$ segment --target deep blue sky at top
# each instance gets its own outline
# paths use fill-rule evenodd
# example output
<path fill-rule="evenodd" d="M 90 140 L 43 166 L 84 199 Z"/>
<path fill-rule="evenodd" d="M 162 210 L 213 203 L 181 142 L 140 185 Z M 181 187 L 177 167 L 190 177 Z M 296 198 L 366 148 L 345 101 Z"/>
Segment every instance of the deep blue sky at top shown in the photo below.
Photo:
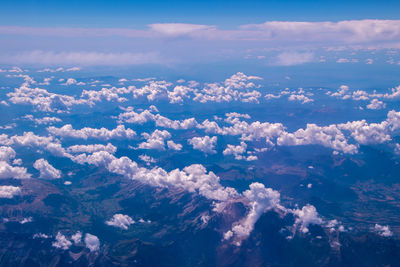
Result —
<path fill-rule="evenodd" d="M 250 0 L 246 1 L 232 0 L 226 0 L 212 1 L 208 0 L 194 1 L 175 0 L 169 1 L 148 0 L 144 1 L 114 0 L 18 0 L 1 0 L 0 7 L 0 25 L 12 25 L 45 27 L 56 26 L 91 27 L 131 27 L 140 28 L 151 23 L 176 22 L 202 24 L 211 24 L 228 28 L 243 24 L 254 23 L 260 23 L 273 20 L 310 21 L 334 21 L 350 19 L 400 19 L 400 0 L 386 0 L 382 1 L 370 0 L 338 0 L 330 1 L 305 0 L 301 1 L 297 0 Z"/>

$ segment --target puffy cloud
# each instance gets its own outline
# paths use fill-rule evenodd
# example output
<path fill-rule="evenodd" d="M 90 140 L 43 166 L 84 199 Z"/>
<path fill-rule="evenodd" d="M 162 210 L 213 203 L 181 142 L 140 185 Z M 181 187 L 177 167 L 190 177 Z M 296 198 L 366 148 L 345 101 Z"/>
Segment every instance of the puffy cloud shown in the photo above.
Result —
<path fill-rule="evenodd" d="M 48 144 L 53 142 L 54 143 L 58 141 L 53 138 L 54 137 L 45 137 L 36 135 L 32 132 L 24 132 L 24 134 L 20 136 L 16 135 L 12 136 L 9 139 L 7 135 L 2 135 L 2 138 L 0 138 L 0 143 L 3 144 L 9 145 L 28 146 L 43 146 L 48 145 Z"/>
<path fill-rule="evenodd" d="M 331 232 L 339 231 L 340 232 L 344 232 L 345 230 L 344 226 L 339 223 L 336 219 L 335 219 L 328 221 L 325 225 L 329 230 Z"/>
<path fill-rule="evenodd" d="M 146 85 L 140 88 L 133 88 L 133 90 L 132 90 L 134 98 L 137 98 L 145 95 L 148 100 L 149 101 L 153 101 L 157 99 L 163 98 L 167 98 L 167 94 L 169 86 L 173 85 L 172 84 L 165 81 L 151 81 Z"/>
<path fill-rule="evenodd" d="M 48 235 L 43 233 L 37 233 L 33 235 L 33 239 L 37 239 L 39 238 L 43 239 L 47 239 L 51 237 L 51 236 Z"/>
<path fill-rule="evenodd" d="M 141 124 L 151 121 L 155 122 L 156 126 L 178 130 L 179 129 L 187 129 L 196 127 L 198 125 L 197 121 L 193 118 L 186 119 L 181 121 L 177 120 L 172 120 L 163 116 L 159 114 L 153 114 L 159 112 L 155 106 L 151 105 L 149 109 L 144 110 L 139 113 L 134 111 L 132 107 L 126 108 L 124 113 L 119 114 L 118 118 L 120 123 L 124 122 L 128 123 Z"/>
<path fill-rule="evenodd" d="M 251 118 L 249 114 L 244 114 L 235 112 L 231 112 L 229 113 L 225 113 L 225 116 L 228 117 L 224 120 L 230 123 L 233 123 L 235 118 L 240 118 L 249 119 Z"/>
<path fill-rule="evenodd" d="M 108 221 L 104 222 L 108 225 L 120 228 L 126 230 L 127 230 L 130 225 L 135 223 L 135 222 L 132 218 L 127 215 L 119 214 L 114 214 L 112 218 Z"/>
<path fill-rule="evenodd" d="M 79 71 L 82 69 L 78 67 L 72 67 L 65 69 L 62 67 L 60 67 L 55 69 L 47 68 L 40 70 L 36 71 L 39 72 L 48 72 L 52 73 L 57 72 L 68 72 Z"/>
<path fill-rule="evenodd" d="M 182 103 L 186 97 L 187 100 L 188 99 L 190 98 L 190 93 L 195 92 L 197 92 L 198 91 L 190 87 L 181 85 L 178 85 L 177 87 L 176 85 L 172 91 L 168 91 L 168 96 L 170 103 L 174 104 L 175 103 Z"/>
<path fill-rule="evenodd" d="M 56 117 L 45 117 L 41 118 L 35 118 L 34 121 L 38 124 L 40 125 L 45 124 L 51 124 L 57 122 L 61 122 L 61 119 L 60 119 Z"/>
<path fill-rule="evenodd" d="M 192 193 L 196 192 L 208 199 L 218 201 L 215 205 L 214 211 L 219 212 L 223 212 L 226 202 L 240 199 L 245 203 L 249 210 L 245 217 L 232 225 L 232 230 L 228 231 L 224 236 L 228 238 L 234 237 L 235 244 L 240 245 L 241 240 L 247 237 L 253 229 L 255 223 L 264 211 L 272 209 L 276 209 L 285 212 L 289 211 L 298 217 L 295 224 L 304 229 L 311 223 L 318 223 L 319 219 L 312 219 L 311 215 L 318 216 L 315 210 L 307 206 L 300 210 L 288 210 L 280 205 L 280 193 L 259 183 L 252 183 L 249 190 L 246 190 L 242 195 L 238 194 L 236 190 L 230 187 L 223 187 L 220 183 L 220 179 L 212 172 L 208 172 L 203 165 L 195 164 L 186 167 L 182 170 L 176 169 L 168 172 L 161 168 L 157 167 L 150 169 L 139 167 L 137 163 L 126 157 L 118 158 L 104 151 L 100 151 L 89 155 L 82 154 L 80 158 L 78 157 L 72 160 L 79 160 L 80 164 L 88 163 L 98 166 L 103 166 L 109 171 L 146 184 L 157 187 L 178 188 Z M 130 220 L 122 215 L 110 220 L 109 223 L 120 225 L 120 221 Z"/>
<path fill-rule="evenodd" d="M 139 159 L 140 159 L 146 163 L 147 166 L 148 164 L 148 167 L 151 163 L 155 163 L 157 161 L 154 158 L 144 154 L 143 155 L 139 155 Z"/>
<path fill-rule="evenodd" d="M 52 244 L 53 247 L 59 248 L 65 250 L 69 249 L 71 247 L 72 243 L 71 241 L 66 238 L 66 236 L 65 236 L 59 232 L 58 232 L 56 236 L 55 240 Z"/>
<path fill-rule="evenodd" d="M 141 124 L 145 123 L 149 121 L 154 121 L 156 117 L 152 112 L 157 110 L 156 106 L 151 106 L 149 110 L 145 110 L 139 113 L 134 111 L 135 110 L 131 107 L 126 108 L 124 113 L 119 114 L 118 118 L 118 122 L 121 123 L 125 122 L 128 123 Z"/>
<path fill-rule="evenodd" d="M 53 135 L 63 137 L 78 138 L 86 140 L 86 139 L 91 138 L 103 140 L 116 139 L 131 139 L 136 136 L 136 132 L 129 128 L 126 129 L 124 125 L 118 125 L 115 129 L 109 130 L 103 127 L 99 129 L 93 128 L 85 127 L 79 130 L 73 129 L 72 125 L 68 124 L 61 127 L 62 128 L 57 128 L 53 126 L 47 128 L 48 132 Z"/>
<path fill-rule="evenodd" d="M 72 78 L 68 78 L 67 81 L 62 85 L 68 85 L 66 86 L 71 85 L 77 84 L 77 83 L 76 79 Z"/>
<path fill-rule="evenodd" d="M 358 90 L 350 91 L 349 87 L 345 85 L 341 85 L 343 86 L 340 86 L 339 90 L 333 93 L 327 91 L 327 95 L 343 99 L 352 99 L 357 101 L 364 100 L 368 100 L 372 98 L 372 100 L 370 104 L 369 104 L 372 110 L 374 106 L 376 106 L 380 108 L 384 108 L 385 103 L 380 103 L 382 102 L 378 99 L 390 99 L 388 100 L 396 99 L 400 98 L 400 86 L 395 87 L 390 89 L 389 92 L 383 93 L 376 93 L 378 92 L 374 91 L 371 93 L 362 90 Z"/>
<path fill-rule="evenodd" d="M 76 232 L 73 236 L 72 234 L 71 239 L 74 243 L 74 244 L 78 244 L 81 243 L 82 239 L 82 233 L 80 231 Z"/>
<path fill-rule="evenodd" d="M 24 79 L 24 83 L 19 87 L 15 88 L 14 92 L 7 93 L 7 97 L 9 97 L 9 101 L 14 104 L 29 104 L 41 111 L 48 112 L 62 112 L 68 109 L 73 105 L 85 104 L 87 100 L 78 100 L 71 96 L 51 93 L 44 89 L 38 88 L 31 88 L 31 84 L 32 85 L 36 83 L 32 78 L 27 75 L 21 75 Z"/>
<path fill-rule="evenodd" d="M 390 226 L 384 226 L 377 224 L 375 224 L 374 229 L 378 234 L 384 237 L 391 237 L 393 234 L 389 227 Z"/>
<path fill-rule="evenodd" d="M 158 113 L 155 117 L 155 120 L 156 126 L 174 129 L 176 130 L 181 129 L 187 129 L 196 127 L 198 125 L 197 121 L 193 118 L 187 119 L 181 121 L 177 120 L 171 120 L 159 114 Z"/>
<path fill-rule="evenodd" d="M 377 94 L 373 96 L 375 97 L 380 97 L 388 99 L 396 99 L 400 98 L 400 86 L 397 86 L 397 87 L 390 89 L 390 93 L 386 93 L 382 95 L 381 94 Z"/>
<path fill-rule="evenodd" d="M 208 133 L 211 133 L 223 135 L 241 135 L 241 139 L 245 141 L 250 141 L 264 139 L 269 145 L 273 145 L 273 139 L 281 135 L 284 131 L 284 126 L 280 123 L 270 123 L 266 122 L 262 123 L 258 121 L 252 122 L 250 124 L 244 121 L 240 121 L 236 118 L 235 120 L 232 120 L 233 125 L 229 127 L 225 127 L 221 128 L 217 123 L 207 120 L 203 121 L 203 123 L 196 128 L 203 129 Z"/>
<path fill-rule="evenodd" d="M 269 93 L 267 94 L 263 97 L 267 100 L 275 99 L 279 99 L 282 95 L 280 94 L 276 95 Z"/>
<path fill-rule="evenodd" d="M 10 199 L 17 195 L 18 195 L 22 192 L 21 191 L 20 187 L 10 186 L 0 186 L 0 198 L 6 198 Z"/>
<path fill-rule="evenodd" d="M 332 125 L 326 126 L 321 127 L 314 124 L 307 124 L 306 129 L 300 129 L 292 133 L 283 132 L 277 139 L 277 144 L 283 146 L 311 145 L 314 144 L 332 148 L 332 149 L 340 151 L 347 153 L 353 154 L 357 152 L 357 146 L 348 143 L 346 138 L 336 125 Z"/>
<path fill-rule="evenodd" d="M 87 163 L 99 166 L 103 166 L 109 171 L 126 177 L 135 180 L 157 187 L 178 188 L 185 190 L 192 193 L 196 192 L 209 199 L 221 201 L 226 201 L 231 198 L 237 196 L 237 192 L 233 188 L 227 187 L 223 187 L 219 182 L 219 177 L 212 172 L 207 173 L 207 170 L 201 165 L 196 164 L 186 167 L 182 170 L 176 169 L 168 172 L 161 168 L 157 167 L 152 169 L 142 168 L 135 162 L 126 157 L 117 158 L 105 151 L 99 151 L 101 152 L 96 152 L 91 155 L 87 155 L 83 154 L 72 159 L 81 164 Z"/>
<path fill-rule="evenodd" d="M 235 159 L 240 160 L 244 158 L 243 155 L 246 152 L 247 146 L 245 142 L 241 142 L 240 145 L 236 146 L 228 144 L 226 149 L 223 151 L 223 155 L 234 155 Z"/>
<path fill-rule="evenodd" d="M 14 159 L 12 163 L 12 164 L 16 165 L 20 165 L 18 166 L 22 165 L 22 159 Z"/>
<path fill-rule="evenodd" d="M 3 178 L 3 179 L 7 178 L 22 179 L 30 178 L 31 176 L 28 172 L 27 174 L 27 169 L 23 167 L 14 167 L 10 165 L 9 164 L 8 162 L 4 161 L 0 161 L 0 179 Z"/>
<path fill-rule="evenodd" d="M 397 112 L 393 110 L 392 110 L 388 112 L 386 121 L 380 123 L 383 124 L 386 122 L 388 123 L 388 130 L 392 132 L 397 132 L 400 128 L 400 112 Z"/>
<path fill-rule="evenodd" d="M 315 207 L 312 205 L 308 204 L 301 209 L 292 210 L 292 213 L 297 216 L 296 220 L 295 221 L 295 225 L 299 228 L 301 232 L 306 233 L 309 231 L 308 226 L 311 224 L 322 224 L 323 221 L 319 216 L 317 212 Z"/>
<path fill-rule="evenodd" d="M 215 147 L 217 143 L 217 137 L 215 136 L 211 137 L 209 136 L 206 136 L 202 137 L 194 137 L 188 140 L 188 143 L 192 145 L 194 149 L 199 150 L 207 154 L 215 154 L 216 152 Z"/>
<path fill-rule="evenodd" d="M 206 120 L 200 124 L 193 118 L 181 120 L 171 120 L 158 114 L 151 114 L 157 126 L 175 129 L 186 129 L 195 128 L 204 130 L 205 132 L 220 135 L 239 135 L 242 141 L 252 141 L 264 139 L 268 146 L 278 145 L 283 146 L 314 145 L 320 145 L 331 148 L 337 151 L 353 154 L 357 153 L 359 144 L 380 144 L 391 140 L 391 136 L 397 132 L 400 127 L 400 112 L 392 111 L 388 112 L 387 119 L 379 123 L 372 123 L 368 124 L 365 120 L 359 121 L 354 121 L 343 124 L 333 124 L 326 126 L 320 126 L 313 124 L 307 124 L 306 129 L 299 129 L 293 132 L 289 132 L 285 131 L 285 126 L 280 123 L 272 123 L 255 121 L 250 123 L 240 120 L 240 118 L 248 119 L 247 118 L 231 114 L 224 120 L 231 125 L 222 127 L 217 122 Z M 20 136 L 13 136 L 9 138 L 6 134 L 0 135 L 0 144 L 9 146 L 13 144 L 20 145 L 38 146 L 58 156 L 68 156 L 55 137 L 49 137 L 37 136 L 30 132 Z M 74 130 L 70 125 L 66 127 L 62 128 L 49 127 L 55 134 L 70 135 L 85 138 L 90 135 L 94 137 L 101 138 L 102 134 L 98 133 L 104 131 L 112 133 L 104 135 L 108 138 L 119 136 L 115 132 L 118 128 L 113 130 L 85 128 L 81 130 Z M 149 141 L 139 144 L 143 148 L 150 148 L 165 149 L 165 140 L 171 137 L 165 132 L 158 130 L 151 134 L 146 133 L 142 135 Z M 351 143 L 350 135 L 357 143 Z M 153 105 L 149 110 L 156 111 L 156 109 Z M 67 134 L 61 130 L 72 131 Z M 343 85 L 343 91 L 346 92 L 346 87 Z M 171 149 L 173 143 L 169 142 Z M 256 157 L 250 154 L 250 158 Z"/>
<path fill-rule="evenodd" d="M 327 92 L 327 94 L 333 97 L 336 97 L 345 98 L 343 97 L 349 93 L 349 87 L 346 85 L 342 85 L 338 88 L 340 89 L 336 92 L 335 93 Z"/>
<path fill-rule="evenodd" d="M 4 146 L 0 146 L 0 161 L 4 161 L 8 162 L 16 156 L 16 152 L 10 147 Z"/>
<path fill-rule="evenodd" d="M 97 236 L 93 235 L 89 233 L 86 233 L 84 240 L 86 247 L 92 252 L 98 251 L 100 247 L 100 242 Z"/>
<path fill-rule="evenodd" d="M 297 101 L 302 102 L 302 104 L 313 102 L 314 100 L 304 95 L 293 94 L 289 96 L 288 100 L 291 101 Z"/>
<path fill-rule="evenodd" d="M 280 199 L 280 193 L 270 188 L 266 188 L 263 184 L 255 182 L 249 185 L 250 189 L 243 192 L 243 194 L 249 202 L 248 206 L 249 210 L 246 216 L 241 220 L 237 223 L 233 225 L 232 230 L 231 230 L 224 234 L 225 239 L 229 239 L 234 236 L 235 238 L 235 244 L 240 245 L 241 240 L 247 238 L 253 229 L 255 224 L 260 217 L 265 211 L 276 208 L 281 210 Z"/>
<path fill-rule="evenodd" d="M 345 124 L 331 125 L 322 127 L 314 124 L 307 124 L 306 129 L 300 129 L 292 133 L 283 132 L 278 138 L 276 143 L 279 145 L 296 145 L 319 144 L 346 153 L 357 153 L 357 145 L 349 144 L 347 138 L 341 130 L 350 131 L 351 136 L 360 144 L 379 144 L 391 140 L 391 134 L 399 129 L 400 129 L 400 112 L 396 112 L 392 110 L 388 112 L 388 115 L 386 120 L 379 123 L 372 123 L 368 124 L 365 120 L 349 122 Z"/>
<path fill-rule="evenodd" d="M 0 144 L 7 145 L 13 145 L 23 147 L 38 147 L 51 153 L 56 156 L 69 156 L 62 147 L 59 140 L 51 136 L 45 137 L 47 136 L 40 136 L 36 135 L 32 132 L 24 132 L 24 134 L 20 136 L 16 135 L 9 137 L 6 134 L 0 135 Z"/>
<path fill-rule="evenodd" d="M 36 160 L 33 166 L 36 169 L 40 172 L 40 174 L 39 178 L 48 179 L 56 179 L 61 177 L 61 171 L 58 170 L 53 167 L 49 162 L 42 158 L 43 159 Z"/>
<path fill-rule="evenodd" d="M 145 96 L 149 102 L 159 99 L 169 99 L 169 103 L 182 103 L 186 99 L 192 99 L 201 103 L 212 102 L 224 102 L 237 101 L 258 103 L 261 96 L 260 92 L 253 89 L 259 87 L 253 81 L 262 79 L 255 76 L 248 76 L 240 72 L 238 72 L 221 83 L 210 83 L 205 85 L 203 89 L 195 89 L 199 84 L 190 81 L 188 86 L 181 85 L 175 86 L 171 91 L 169 88 L 172 84 L 165 81 L 156 81 L 150 80 L 149 83 L 139 88 L 132 86 L 129 87 L 133 94 L 134 98 L 137 98 Z M 142 123 L 151 120 L 155 120 L 154 115 L 147 111 L 141 112 L 144 114 L 134 113 L 132 108 L 127 110 L 126 114 L 121 115 L 120 121 L 129 121 L 133 123 Z"/>
<path fill-rule="evenodd" d="M 167 143 L 168 148 L 173 150 L 180 151 L 182 149 L 182 145 L 180 144 L 178 144 L 171 140 L 168 140 Z"/>
<path fill-rule="evenodd" d="M 370 104 L 367 105 L 367 108 L 370 109 L 375 110 L 384 109 L 386 106 L 386 104 L 381 101 L 377 99 L 372 99 L 370 103 Z"/>
<path fill-rule="evenodd" d="M 93 153 L 99 151 L 106 151 L 110 153 L 110 154 L 114 154 L 116 152 L 117 148 L 113 145 L 110 143 L 106 144 L 108 145 L 97 144 L 89 145 L 75 145 L 71 146 L 66 149 L 69 153 Z"/>
<path fill-rule="evenodd" d="M 369 124 L 364 120 L 358 121 L 348 122 L 345 124 L 340 124 L 337 126 L 341 129 L 346 130 L 351 132 L 351 136 L 360 144 L 376 144 L 383 143 L 387 141 L 391 140 L 390 132 L 389 128 L 389 124 L 386 120 L 380 123 L 373 123 Z"/>
<path fill-rule="evenodd" d="M 161 131 L 157 129 L 152 133 L 150 134 L 146 133 L 142 133 L 142 135 L 146 140 L 146 142 L 143 142 L 139 144 L 138 148 L 143 149 L 148 149 L 165 150 L 165 139 L 167 139 L 171 138 L 171 134 L 167 131 L 165 130 Z"/>
<path fill-rule="evenodd" d="M 124 102 L 128 100 L 127 98 L 123 97 L 121 97 L 121 95 L 125 95 L 131 93 L 134 88 L 134 87 L 131 86 L 127 88 L 125 87 L 118 88 L 116 87 L 107 88 L 103 88 L 100 90 L 83 90 L 81 94 L 81 99 L 85 100 L 92 106 L 97 102 L 105 101 L 112 102 L 110 101 Z"/>
<path fill-rule="evenodd" d="M 245 158 L 247 162 L 248 161 L 253 161 L 258 160 L 258 157 L 254 155 L 249 155 Z"/>
<path fill-rule="evenodd" d="M 253 82 L 253 80 L 258 80 L 262 78 L 254 76 L 248 76 L 243 73 L 239 72 L 229 77 L 231 78 L 226 79 L 223 85 L 219 83 L 212 83 L 208 84 L 200 91 L 194 91 L 195 96 L 193 100 L 203 103 L 210 102 L 227 102 L 236 101 L 258 103 L 262 93 L 251 89 L 257 87 Z"/>

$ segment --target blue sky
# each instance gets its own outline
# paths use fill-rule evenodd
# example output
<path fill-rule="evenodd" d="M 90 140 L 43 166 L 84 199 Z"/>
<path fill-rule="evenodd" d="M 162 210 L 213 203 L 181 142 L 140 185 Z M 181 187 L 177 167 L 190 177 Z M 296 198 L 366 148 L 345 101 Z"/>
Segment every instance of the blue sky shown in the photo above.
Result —
<path fill-rule="evenodd" d="M 269 20 L 324 21 L 336 21 L 348 19 L 396 19 L 400 16 L 398 12 L 400 5 L 399 1 L 348 1 L 318 1 L 314 0 L 300 1 L 291 0 L 279 1 L 263 1 L 259 0 L 243 1 L 181 1 L 177 0 L 169 1 L 128 1 L 124 0 L 108 1 L 79 1 L 75 0 L 69 1 L 39 1 L 5 0 L 1 2 L 0 17 L 0 24 L 5 25 L 46 26 L 114 27 L 144 27 L 148 24 L 159 22 L 175 22 L 205 24 L 214 24 L 227 28 L 242 24 L 259 23 Z"/>

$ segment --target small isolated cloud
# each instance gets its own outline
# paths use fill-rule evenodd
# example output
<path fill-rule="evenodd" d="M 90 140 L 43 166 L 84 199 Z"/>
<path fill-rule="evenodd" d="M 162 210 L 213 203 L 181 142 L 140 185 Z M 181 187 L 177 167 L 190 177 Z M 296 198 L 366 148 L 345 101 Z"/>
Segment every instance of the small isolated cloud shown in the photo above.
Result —
<path fill-rule="evenodd" d="M 390 230 L 389 226 L 384 226 L 377 224 L 375 224 L 374 230 L 380 235 L 384 237 L 389 237 L 393 235 L 392 231 Z"/>
<path fill-rule="evenodd" d="M 19 187 L 11 186 L 0 186 L 0 198 L 6 198 L 10 199 L 17 195 L 19 195 L 21 193 L 21 189 Z"/>
<path fill-rule="evenodd" d="M 234 145 L 228 144 L 226 149 L 223 151 L 223 155 L 234 155 L 235 159 L 240 160 L 244 159 L 246 158 L 242 155 L 246 152 L 247 146 L 247 144 L 246 143 L 242 141 L 240 144 L 241 145 L 236 146 Z"/>
<path fill-rule="evenodd" d="M 350 62 L 350 60 L 346 58 L 340 58 L 335 62 L 340 63 L 346 63 Z"/>
<path fill-rule="evenodd" d="M 357 63 L 358 61 L 358 59 L 350 59 L 344 58 L 340 58 L 335 62 L 338 63 Z"/>
<path fill-rule="evenodd" d="M 72 243 L 71 241 L 66 238 L 66 236 L 65 236 L 59 232 L 58 232 L 56 236 L 55 240 L 52 244 L 53 247 L 59 248 L 65 250 L 69 249 L 71 247 Z"/>
<path fill-rule="evenodd" d="M 68 78 L 66 82 L 61 85 L 65 85 L 67 86 L 72 85 L 85 85 L 85 83 L 81 82 L 77 82 L 77 80 L 73 78 Z"/>
<path fill-rule="evenodd" d="M 400 155 L 400 144 L 395 144 L 395 146 L 394 153 L 398 155 Z"/>
<path fill-rule="evenodd" d="M 182 149 L 182 145 L 180 144 L 178 144 L 171 140 L 170 140 L 166 142 L 168 143 L 167 144 L 168 148 L 173 150 L 180 151 Z"/>
<path fill-rule="evenodd" d="M 36 169 L 40 172 L 40 174 L 39 178 L 48 179 L 56 179 L 61 177 L 61 172 L 53 167 L 48 161 L 42 158 L 36 161 L 33 166 Z"/>
<path fill-rule="evenodd" d="M 310 52 L 303 52 L 305 53 L 297 52 L 283 52 L 277 56 L 277 60 L 276 63 L 277 65 L 286 66 L 290 66 L 303 64 L 311 62 L 314 60 L 314 54 Z"/>
<path fill-rule="evenodd" d="M 112 52 L 108 53 L 98 52 L 88 52 L 84 51 L 74 52 L 65 52 L 43 51 L 31 51 L 27 52 L 23 52 L 18 54 L 3 56 L 0 57 L 0 63 L 27 64 L 54 65 L 126 65 L 149 64 L 160 64 L 161 61 L 157 53 L 141 53 L 119 52 Z"/>
<path fill-rule="evenodd" d="M 81 243 L 82 237 L 82 233 L 79 231 L 77 232 L 73 235 L 71 236 L 71 240 L 76 244 L 77 244 Z"/>
<path fill-rule="evenodd" d="M 308 226 L 311 224 L 320 224 L 324 221 L 320 218 L 316 209 L 313 205 L 308 204 L 301 209 L 299 209 L 293 210 L 293 214 L 297 216 L 297 217 L 295 221 L 295 225 L 299 228 L 301 232 L 306 233 L 309 231 Z"/>
<path fill-rule="evenodd" d="M 194 138 L 188 140 L 188 143 L 192 145 L 194 149 L 199 150 L 207 154 L 215 154 L 216 152 L 215 148 L 217 141 L 217 137 L 215 136 L 212 137 L 206 136 L 202 137 L 192 137 Z"/>
<path fill-rule="evenodd" d="M 4 146 L 0 146 L 0 160 L 3 161 L 9 162 L 11 159 L 15 158 L 16 154 L 16 152 L 10 147 Z"/>
<path fill-rule="evenodd" d="M 98 251 L 100 247 L 100 242 L 97 236 L 87 233 L 85 236 L 84 241 L 86 246 L 91 252 Z"/>
<path fill-rule="evenodd" d="M 140 143 L 138 147 L 141 149 L 148 149 L 165 150 L 165 139 L 167 139 L 171 138 L 171 134 L 168 131 L 164 130 L 161 131 L 157 129 L 152 133 L 151 134 L 147 133 L 142 133 L 142 135 L 146 140 L 146 142 L 144 142 Z"/>
<path fill-rule="evenodd" d="M 314 100 L 304 95 L 300 94 L 301 95 L 295 94 L 293 94 L 288 97 L 289 102 L 290 101 L 298 101 L 302 103 L 303 104 L 313 102 Z"/>
<path fill-rule="evenodd" d="M 374 100 L 371 100 L 370 104 L 367 105 L 367 108 L 369 109 L 376 110 L 383 109 L 387 106 L 386 105 L 384 102 L 377 99 L 372 99 Z"/>
<path fill-rule="evenodd" d="M 135 222 L 132 218 L 127 215 L 119 214 L 115 214 L 110 220 L 105 222 L 107 225 L 117 227 L 122 229 L 127 230 L 130 225 L 135 223 Z"/>
<path fill-rule="evenodd" d="M 146 163 L 146 165 L 149 165 L 147 166 L 151 165 L 151 164 L 156 162 L 156 160 L 154 158 L 144 154 L 143 155 L 139 155 L 139 159 L 140 159 Z"/>
<path fill-rule="evenodd" d="M 28 218 L 23 218 L 20 220 L 19 221 L 20 224 L 24 224 L 29 223 L 33 221 L 33 218 L 31 217 L 26 217 Z"/>

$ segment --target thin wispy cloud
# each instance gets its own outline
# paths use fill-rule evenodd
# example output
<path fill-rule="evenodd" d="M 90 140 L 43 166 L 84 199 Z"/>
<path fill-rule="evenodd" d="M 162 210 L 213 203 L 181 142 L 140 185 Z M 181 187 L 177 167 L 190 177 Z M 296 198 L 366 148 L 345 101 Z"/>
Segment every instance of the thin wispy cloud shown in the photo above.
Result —
<path fill-rule="evenodd" d="M 275 63 L 276 65 L 289 66 L 298 65 L 312 62 L 315 58 L 313 53 L 307 52 L 302 53 L 300 52 L 283 52 L 278 55 Z"/>
<path fill-rule="evenodd" d="M 33 51 L 18 53 L 14 55 L 9 55 L 0 57 L 0 63 L 28 64 L 51 65 L 124 65 L 153 64 L 161 64 L 164 62 L 157 53 L 114 53 L 92 52 L 83 51 L 81 52 L 62 52 L 44 51 L 36 50 L 38 51 Z"/>
<path fill-rule="evenodd" d="M 4 53 L 0 57 L 0 63 L 7 64 L 74 65 L 118 65 L 163 64 L 170 65 L 175 63 L 192 64 L 200 62 L 221 61 L 248 57 L 248 52 L 257 53 L 258 58 L 267 58 L 268 64 L 285 66 L 316 62 L 321 55 L 315 50 L 332 51 L 342 51 L 360 49 L 400 49 L 400 20 L 343 20 L 336 22 L 278 21 L 269 21 L 264 23 L 242 25 L 226 29 L 216 25 L 179 23 L 159 23 L 149 24 L 143 28 L 120 28 L 116 27 L 102 28 L 68 27 L 42 27 L 0 26 L 0 35 L 4 40 L 0 47 Z M 20 38 L 29 38 L 30 43 L 23 43 L 19 42 Z"/>
<path fill-rule="evenodd" d="M 400 20 L 376 20 L 367 19 L 363 20 L 346 20 L 335 22 L 326 21 L 322 22 L 292 21 L 270 21 L 260 24 L 253 24 L 241 25 L 236 28 L 230 29 L 221 29 L 213 25 L 178 23 L 159 23 L 149 24 L 146 29 L 123 28 L 102 28 L 42 27 L 0 26 L 0 35 L 19 35 L 42 36 L 81 37 L 99 37 L 116 36 L 130 38 L 161 38 L 167 36 L 189 36 L 196 39 L 215 40 L 270 41 L 281 41 L 304 42 L 309 43 L 313 42 L 329 44 L 329 43 L 356 44 L 379 42 L 400 42 Z"/>

